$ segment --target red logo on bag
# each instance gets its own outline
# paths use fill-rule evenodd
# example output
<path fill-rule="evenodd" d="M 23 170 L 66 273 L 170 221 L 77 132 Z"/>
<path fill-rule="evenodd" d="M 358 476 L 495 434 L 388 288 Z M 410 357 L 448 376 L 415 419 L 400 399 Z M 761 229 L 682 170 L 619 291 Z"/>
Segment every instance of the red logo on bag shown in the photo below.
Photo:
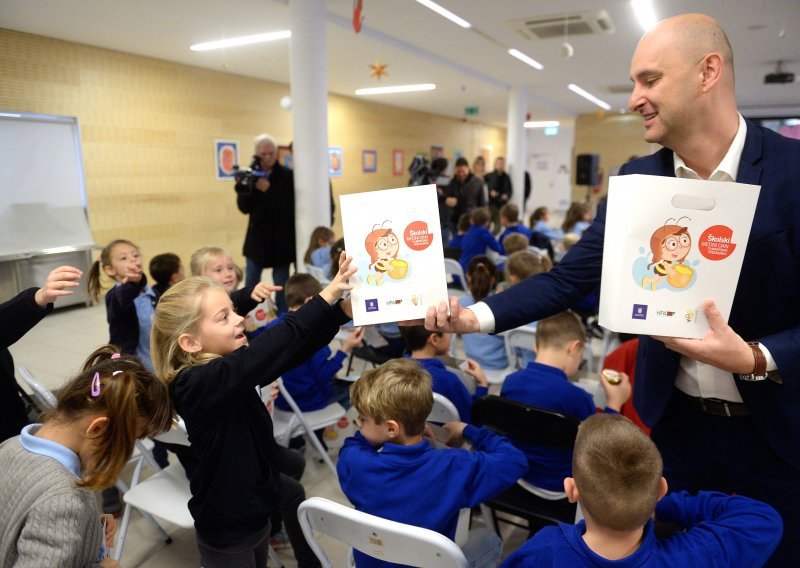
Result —
<path fill-rule="evenodd" d="M 416 251 L 420 251 L 429 247 L 433 240 L 433 235 L 429 232 L 427 223 L 423 221 L 413 221 L 404 229 L 404 239 L 407 246 L 411 249 Z"/>
<path fill-rule="evenodd" d="M 700 237 L 698 245 L 700 253 L 707 259 L 714 261 L 722 260 L 730 256 L 736 248 L 736 244 L 732 242 L 732 228 L 722 225 L 714 225 L 705 230 Z"/>
<path fill-rule="evenodd" d="M 258 309 L 255 313 L 255 319 L 258 321 L 262 321 L 266 320 L 267 316 L 267 313 L 262 309 Z"/>

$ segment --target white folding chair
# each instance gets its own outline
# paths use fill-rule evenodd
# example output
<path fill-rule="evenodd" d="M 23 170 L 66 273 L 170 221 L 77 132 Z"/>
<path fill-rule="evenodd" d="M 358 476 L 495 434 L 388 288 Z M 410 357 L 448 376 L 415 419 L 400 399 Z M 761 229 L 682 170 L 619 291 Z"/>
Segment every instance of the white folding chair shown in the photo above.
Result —
<path fill-rule="evenodd" d="M 329 278 L 322 269 L 309 263 L 305 263 L 304 266 L 307 272 L 324 285 L 330 282 Z"/>
<path fill-rule="evenodd" d="M 473 376 L 469 375 L 460 368 L 455 368 L 447 366 L 447 370 L 455 374 L 459 379 L 465 387 L 470 395 L 474 395 L 477 387 L 475 379 Z"/>
<path fill-rule="evenodd" d="M 462 267 L 457 260 L 445 257 L 444 262 L 445 271 L 448 283 L 451 283 L 455 281 L 454 277 L 458 277 L 462 289 L 452 288 L 448 288 L 448 293 L 457 296 L 462 296 L 466 294 L 466 278 Z"/>
<path fill-rule="evenodd" d="M 500 254 L 493 250 L 487 248 L 486 255 L 496 266 L 507 261 L 508 257 Z"/>
<path fill-rule="evenodd" d="M 532 351 L 534 347 L 535 343 L 536 332 L 535 328 L 528 326 L 522 326 L 503 333 L 505 341 L 506 352 L 510 366 L 516 369 L 522 368 L 522 362 L 517 349 L 525 349 Z"/>
<path fill-rule="evenodd" d="M 338 480 L 336 468 L 326 450 L 316 436 L 315 431 L 336 424 L 346 413 L 344 407 L 338 403 L 333 403 L 320 410 L 304 412 L 300 409 L 283 384 L 282 379 L 278 379 L 280 393 L 292 410 L 288 412 L 275 407 L 272 415 L 274 436 L 276 441 L 287 448 L 291 438 L 298 435 L 304 435 L 307 441 L 317 452 L 322 460 L 331 470 Z"/>
<path fill-rule="evenodd" d="M 57 401 L 55 394 L 42 385 L 30 372 L 26 367 L 21 366 L 17 368 L 19 374 L 22 379 L 31 390 L 33 399 L 41 409 L 51 409 L 56 407 Z"/>
<path fill-rule="evenodd" d="M 548 257 L 548 250 L 533 246 L 528 246 L 528 251 L 541 258 Z"/>
<path fill-rule="evenodd" d="M 463 552 L 454 542 L 438 532 L 393 521 L 365 513 L 320 497 L 313 497 L 300 504 L 298 511 L 298 517 L 307 541 L 324 568 L 332 568 L 334 565 L 316 538 L 315 531 L 328 535 L 372 557 L 385 561 L 411 566 L 429 568 L 466 568 L 468 564 Z M 354 566 L 351 555 L 348 566 Z"/>
<path fill-rule="evenodd" d="M 435 392 L 433 394 L 433 406 L 431 411 L 426 420 L 430 422 L 440 423 L 444 423 L 456 421 L 460 421 L 460 417 L 458 411 L 452 402 L 444 396 Z"/>

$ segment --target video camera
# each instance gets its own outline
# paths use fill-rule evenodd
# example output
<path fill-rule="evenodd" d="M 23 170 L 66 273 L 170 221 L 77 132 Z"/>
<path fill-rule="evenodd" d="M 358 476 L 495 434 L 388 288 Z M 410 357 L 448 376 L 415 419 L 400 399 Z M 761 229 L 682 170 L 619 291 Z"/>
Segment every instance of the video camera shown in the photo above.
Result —
<path fill-rule="evenodd" d="M 245 195 L 251 195 L 256 181 L 259 177 L 267 177 L 267 175 L 262 169 L 260 163 L 260 158 L 257 156 L 253 156 L 253 160 L 248 168 L 241 168 L 237 165 L 233 166 L 235 182 L 235 192 Z"/>
<path fill-rule="evenodd" d="M 410 175 L 409 182 L 409 186 L 415 186 L 427 183 L 431 176 L 430 164 L 425 156 L 421 155 L 417 155 L 413 159 L 408 169 Z"/>

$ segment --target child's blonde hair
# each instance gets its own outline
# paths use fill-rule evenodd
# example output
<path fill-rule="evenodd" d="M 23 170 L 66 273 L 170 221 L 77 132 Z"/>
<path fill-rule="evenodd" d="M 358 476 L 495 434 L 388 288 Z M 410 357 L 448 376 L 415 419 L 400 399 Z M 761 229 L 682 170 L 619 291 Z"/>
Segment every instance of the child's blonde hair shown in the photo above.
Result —
<path fill-rule="evenodd" d="M 572 312 L 563 312 L 556 315 L 540 320 L 537 324 L 536 329 L 536 352 L 543 348 L 555 348 L 559 349 L 564 348 L 571 342 L 576 340 L 585 343 L 586 339 L 585 330 L 583 324 L 578 316 Z"/>
<path fill-rule="evenodd" d="M 510 281 L 512 276 L 519 281 L 521 281 L 533 275 L 549 271 L 553 265 L 548 257 L 542 257 L 534 254 L 527 250 L 521 250 L 509 255 L 505 265 L 505 273 L 506 279 Z"/>
<path fill-rule="evenodd" d="M 527 237 L 521 233 L 516 232 L 507 235 L 502 242 L 503 247 L 507 256 L 509 256 L 516 252 L 526 250 L 529 245 L 529 241 Z"/>
<path fill-rule="evenodd" d="M 87 279 L 87 287 L 90 297 L 96 301 L 98 300 L 102 291 L 101 276 L 101 269 L 111 265 L 111 255 L 115 247 L 122 244 L 131 246 L 139 250 L 138 246 L 130 241 L 122 239 L 118 239 L 111 242 L 102 249 L 100 255 L 91 265 Z"/>
<path fill-rule="evenodd" d="M 659 499 L 663 466 L 661 455 L 652 440 L 628 419 L 620 415 L 610 414 L 597 414 L 583 421 L 579 428 L 574 448 L 572 470 L 582 509 L 601 527 L 618 531 L 629 531 L 643 527 L 652 514 Z"/>
<path fill-rule="evenodd" d="M 208 265 L 214 261 L 218 256 L 224 256 L 232 258 L 225 250 L 219 247 L 211 246 L 207 246 L 199 249 L 192 254 L 190 261 L 190 270 L 192 276 L 204 276 L 204 272 Z"/>
<path fill-rule="evenodd" d="M 43 413 L 42 421 L 68 425 L 84 417 L 99 414 L 107 417 L 107 422 L 93 437 L 94 452 L 91 461 L 81 464 L 82 472 L 79 486 L 97 490 L 113 485 L 132 454 L 136 439 L 146 436 L 152 437 L 171 427 L 173 413 L 167 386 L 147 370 L 137 358 L 119 354 L 117 346 L 105 345 L 94 351 L 85 362 L 79 375 L 72 379 L 58 390 L 56 407 Z"/>
<path fill-rule="evenodd" d="M 318 226 L 311 233 L 309 245 L 304 256 L 304 262 L 308 264 L 312 264 L 311 256 L 314 251 L 320 248 L 319 242 L 320 240 L 329 241 L 335 237 L 334 232 L 328 227 L 322 226 Z"/>
<path fill-rule="evenodd" d="M 378 425 L 389 420 L 395 420 L 403 426 L 406 435 L 411 436 L 419 435 L 423 432 L 426 420 L 433 406 L 432 383 L 430 375 L 418 365 L 416 361 L 409 359 L 393 359 L 372 370 L 367 371 L 351 387 L 350 395 L 352 404 L 360 414 L 371 417 Z"/>
<path fill-rule="evenodd" d="M 197 336 L 200 330 L 200 323 L 203 317 L 203 302 L 209 290 L 218 289 L 228 294 L 224 286 L 205 277 L 191 277 L 173 286 L 160 298 L 153 316 L 151 335 L 151 356 L 156 374 L 168 384 L 172 382 L 179 372 L 185 368 L 202 365 L 220 355 L 209 353 L 188 353 L 179 346 L 178 340 L 182 334 Z"/>

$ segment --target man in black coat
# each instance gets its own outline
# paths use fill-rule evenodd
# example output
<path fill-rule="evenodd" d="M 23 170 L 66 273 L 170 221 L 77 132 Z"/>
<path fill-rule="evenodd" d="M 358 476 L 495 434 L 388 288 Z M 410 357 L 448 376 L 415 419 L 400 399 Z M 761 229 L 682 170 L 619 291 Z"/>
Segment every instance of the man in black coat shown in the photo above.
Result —
<path fill-rule="evenodd" d="M 505 171 L 505 161 L 503 157 L 498 157 L 495 161 L 494 171 L 490 172 L 485 179 L 488 189 L 489 198 L 488 201 L 495 233 L 502 231 L 499 218 L 499 211 L 503 206 L 509 202 L 512 194 L 512 183 L 510 177 Z"/>
<path fill-rule="evenodd" d="M 243 251 L 246 261 L 245 286 L 255 286 L 261 279 L 261 273 L 264 268 L 272 268 L 274 285 L 283 286 L 288 278 L 291 263 L 295 261 L 295 239 L 294 184 L 292 171 L 277 163 L 277 147 L 275 141 L 265 133 L 256 137 L 254 144 L 255 152 L 252 168 L 257 174 L 251 184 L 247 185 L 241 180 L 237 181 L 237 206 L 241 212 L 250 216 Z M 285 313 L 286 306 L 283 292 L 277 292 L 276 303 L 279 313 Z"/>

